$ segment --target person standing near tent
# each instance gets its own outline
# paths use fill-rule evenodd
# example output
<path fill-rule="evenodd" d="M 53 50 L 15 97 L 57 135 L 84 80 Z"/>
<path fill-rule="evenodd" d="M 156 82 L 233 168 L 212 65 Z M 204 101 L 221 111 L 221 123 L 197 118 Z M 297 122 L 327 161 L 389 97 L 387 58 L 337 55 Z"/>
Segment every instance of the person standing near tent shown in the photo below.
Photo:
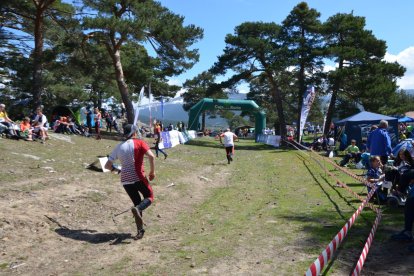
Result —
<path fill-rule="evenodd" d="M 391 145 L 391 140 L 387 130 L 388 126 L 388 122 L 382 119 L 379 124 L 378 128 L 371 132 L 368 136 L 367 144 L 367 148 L 371 156 L 380 156 L 382 164 L 387 164 L 388 160 L 388 156 L 390 155 L 392 150 Z"/>
<path fill-rule="evenodd" d="M 150 182 L 155 178 L 155 168 L 154 155 L 146 143 L 142 140 L 137 138 L 136 127 L 131 124 L 124 125 L 124 135 L 125 141 L 117 145 L 113 151 L 109 156 L 107 163 L 105 164 L 105 168 L 112 171 L 118 170 L 112 165 L 115 160 L 119 159 L 121 163 L 121 183 L 134 205 L 131 209 L 137 226 L 137 234 L 134 239 L 141 239 L 143 236 L 145 231 L 143 225 L 142 212 L 151 205 L 154 199 L 152 188 L 145 174 L 143 156 L 148 157 L 150 167 L 150 171 L 148 175 Z M 143 198 L 142 200 L 140 194 L 142 194 Z"/>
<path fill-rule="evenodd" d="M 87 105 L 85 113 L 86 115 L 86 126 L 87 124 L 89 134 L 93 133 L 92 132 L 92 115 L 91 106 L 89 105 Z"/>
<path fill-rule="evenodd" d="M 159 135 L 160 135 L 160 134 L 162 130 L 161 131 L 161 126 L 159 122 L 156 122 L 154 125 L 154 136 Z"/>
<path fill-rule="evenodd" d="M 159 133 L 155 134 L 155 139 L 154 146 L 153 150 L 154 149 L 156 153 L 156 157 L 158 158 L 159 154 L 160 151 L 164 156 L 164 161 L 168 156 L 168 154 L 163 150 L 159 148 L 159 143 L 162 141 L 161 136 L 161 132 L 157 132 Z"/>
<path fill-rule="evenodd" d="M 227 131 L 219 135 L 220 143 L 225 145 L 226 155 L 228 161 L 228 165 L 233 160 L 232 156 L 234 155 L 234 140 L 237 139 L 238 141 L 238 137 L 235 134 L 231 132 L 229 128 L 228 128 L 225 130 Z M 224 139 L 224 143 L 223 144 L 222 138 Z"/>
<path fill-rule="evenodd" d="M 101 138 L 100 133 L 100 129 L 102 116 L 100 110 L 99 112 L 99 108 L 95 108 L 94 111 L 95 115 L 94 119 L 95 123 L 95 131 L 97 135 L 96 138 L 96 140 L 100 140 Z"/>

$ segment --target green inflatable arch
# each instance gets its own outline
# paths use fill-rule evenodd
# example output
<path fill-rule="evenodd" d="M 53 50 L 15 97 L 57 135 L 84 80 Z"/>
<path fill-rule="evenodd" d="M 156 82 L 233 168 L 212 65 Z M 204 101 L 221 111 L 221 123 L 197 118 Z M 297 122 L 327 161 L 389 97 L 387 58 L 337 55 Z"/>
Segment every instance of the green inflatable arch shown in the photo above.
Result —
<path fill-rule="evenodd" d="M 208 110 L 230 110 L 247 111 L 251 111 L 255 112 L 255 133 L 256 141 L 259 134 L 261 134 L 266 125 L 266 115 L 254 101 L 250 100 L 240 100 L 218 99 L 204 98 L 191 108 L 189 112 L 189 118 L 188 129 L 193 130 L 197 130 L 199 121 L 199 118 L 203 111 Z"/>

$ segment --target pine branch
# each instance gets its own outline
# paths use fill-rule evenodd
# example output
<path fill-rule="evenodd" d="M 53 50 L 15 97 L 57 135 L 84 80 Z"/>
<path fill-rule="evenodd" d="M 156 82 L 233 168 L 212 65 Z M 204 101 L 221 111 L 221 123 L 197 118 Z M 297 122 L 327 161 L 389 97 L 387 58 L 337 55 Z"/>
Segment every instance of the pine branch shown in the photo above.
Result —
<path fill-rule="evenodd" d="M 61 22 L 58 19 L 55 14 L 51 13 L 47 13 L 45 14 L 49 16 L 49 18 L 59 26 L 67 33 L 69 33 L 69 31 L 65 25 Z"/>
<path fill-rule="evenodd" d="M 160 56 L 159 50 L 158 49 L 155 45 L 155 41 L 151 40 L 153 39 L 149 37 L 148 40 L 154 50 L 157 54 L 158 55 Z"/>
<path fill-rule="evenodd" d="M 5 13 L 9 12 L 16 15 L 20 16 L 27 19 L 32 20 L 34 21 L 36 18 L 29 15 L 24 14 L 17 11 L 13 9 L 6 9 L 3 14 L 7 14 Z"/>

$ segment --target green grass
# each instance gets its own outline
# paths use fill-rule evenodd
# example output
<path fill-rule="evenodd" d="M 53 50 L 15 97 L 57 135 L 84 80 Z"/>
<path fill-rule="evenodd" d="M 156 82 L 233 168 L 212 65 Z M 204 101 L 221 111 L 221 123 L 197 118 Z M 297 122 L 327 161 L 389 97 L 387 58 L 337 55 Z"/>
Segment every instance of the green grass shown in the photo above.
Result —
<path fill-rule="evenodd" d="M 195 274 L 194 268 L 206 268 L 208 273 L 219 264 L 226 263 L 233 268 L 240 263 L 247 263 L 251 268 L 245 274 L 274 274 L 276 270 L 280 275 L 303 274 L 361 203 L 343 189 L 335 186 L 335 182 L 306 154 L 296 151 L 277 149 L 248 140 L 242 140 L 236 144 L 235 161 L 230 165 L 226 164 L 224 149 L 218 142 L 210 138 L 201 138 L 168 150 L 169 156 L 167 160 L 157 159 L 157 178 L 153 185 L 166 186 L 172 182 L 176 185 L 165 193 L 155 194 L 155 203 L 145 212 L 147 218 L 156 218 L 161 206 L 167 208 L 172 205 L 178 209 L 176 219 L 171 224 L 152 223 L 147 235 L 156 234 L 176 238 L 177 244 L 150 244 L 160 248 L 159 264 L 153 263 L 139 268 L 139 273 L 133 270 L 140 252 L 136 252 L 137 256 L 118 256 L 110 266 L 101 271 L 98 265 L 89 268 L 100 274 L 181 275 Z M 118 142 L 106 140 L 98 141 L 74 136 L 75 145 L 53 140 L 44 145 L 4 140 L 0 144 L 0 151 L 5 153 L 0 158 L 7 166 L 0 167 L 0 192 L 5 193 L 17 189 L 27 193 L 61 185 L 70 185 L 82 179 L 89 179 L 102 193 L 76 188 L 75 192 L 83 192 L 83 199 L 93 208 L 103 203 L 120 207 L 114 202 L 107 202 L 108 198 L 115 198 L 124 191 L 113 187 L 118 180 L 117 176 L 85 170 L 84 163 L 92 163 L 98 155 L 107 155 Z M 369 209 L 365 209 L 349 233 L 340 253 L 361 250 L 376 215 Z M 402 224 L 403 216 L 401 210 L 384 209 L 382 222 L 375 237 L 375 242 L 385 241 L 389 235 L 390 229 L 398 229 Z M 199 192 L 205 196 L 186 208 L 180 209 L 191 196 L 192 186 L 199 175 L 212 179 L 215 183 L 203 182 Z M 365 197 L 366 191 L 361 184 L 326 164 L 325 167 L 356 191 Z M 342 263 L 334 262 L 328 273 L 342 271 Z M 84 210 L 76 216 L 85 220 L 90 214 Z M 21 156 L 24 152 L 41 158 L 36 160 Z M 53 167 L 56 173 L 50 174 L 40 167 Z M 130 219 L 118 219 L 130 227 Z M 177 199 L 173 201 L 168 191 L 173 191 Z M 73 210 L 69 208 L 59 211 L 64 213 Z M 65 182 L 59 181 L 58 177 L 65 177 Z M 89 244 L 86 252 L 95 246 Z M 16 188 L 12 183 L 22 183 Z"/>
<path fill-rule="evenodd" d="M 215 189 L 211 196 L 191 212 L 182 214 L 176 227 L 183 229 L 186 234 L 182 240 L 180 251 L 165 253 L 163 258 L 167 260 L 178 259 L 176 271 L 186 271 L 192 261 L 199 267 L 209 267 L 222 260 L 237 253 L 241 246 L 257 248 L 265 247 L 271 244 L 276 247 L 291 244 L 298 244 L 303 252 L 314 255 L 307 260 L 289 264 L 272 263 L 272 259 L 266 258 L 257 260 L 283 269 L 285 273 L 292 272 L 296 273 L 305 271 L 310 264 L 349 218 L 360 203 L 351 196 L 343 189 L 334 186 L 334 182 L 311 160 L 293 151 L 274 150 L 270 148 L 254 144 L 250 141 L 242 141 L 237 148 L 235 161 L 230 167 L 231 177 L 226 180 L 226 187 Z M 344 248 L 360 247 L 360 240 L 366 237 L 375 218 L 374 212 L 366 209 L 352 229 Z M 191 143 L 201 149 L 209 146 L 211 154 L 222 151 L 215 141 L 196 140 Z M 156 273 L 167 273 L 169 269 L 162 267 L 154 267 L 150 270 Z M 354 181 L 338 172 L 334 172 L 348 183 Z M 355 185 L 355 191 L 359 192 L 364 191 L 361 185 Z M 210 157 L 204 157 L 204 164 L 210 164 Z M 401 214 L 394 220 L 400 224 Z M 274 240 L 274 237 L 283 237 L 283 241 Z M 187 157 L 195 163 L 196 158 Z M 185 258 L 191 255 L 191 259 Z"/>

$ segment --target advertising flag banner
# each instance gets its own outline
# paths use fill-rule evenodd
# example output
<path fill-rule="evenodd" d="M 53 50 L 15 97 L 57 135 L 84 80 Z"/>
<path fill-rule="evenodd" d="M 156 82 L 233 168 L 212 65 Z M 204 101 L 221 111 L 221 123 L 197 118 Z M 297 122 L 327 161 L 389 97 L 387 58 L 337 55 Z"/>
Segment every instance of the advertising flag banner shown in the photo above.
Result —
<path fill-rule="evenodd" d="M 301 140 L 303 132 L 304 127 L 308 116 L 312 105 L 314 101 L 315 97 L 315 90 L 314 86 L 308 86 L 308 87 L 304 95 L 303 100 L 301 113 L 300 122 L 300 126 L 299 131 L 300 137 L 299 141 Z"/>
<path fill-rule="evenodd" d="M 139 114 L 140 106 L 144 93 L 144 85 L 141 89 L 138 100 L 136 109 L 135 110 L 134 125 L 137 125 Z"/>
<path fill-rule="evenodd" d="M 151 82 L 149 85 L 149 102 L 148 106 L 149 110 L 149 124 L 151 130 L 152 127 L 152 115 L 151 111 L 152 113 L 151 106 Z"/>
<path fill-rule="evenodd" d="M 162 142 L 163 144 L 163 148 L 171 148 L 172 146 L 172 145 L 169 132 L 167 131 L 163 132 L 161 132 Z"/>

